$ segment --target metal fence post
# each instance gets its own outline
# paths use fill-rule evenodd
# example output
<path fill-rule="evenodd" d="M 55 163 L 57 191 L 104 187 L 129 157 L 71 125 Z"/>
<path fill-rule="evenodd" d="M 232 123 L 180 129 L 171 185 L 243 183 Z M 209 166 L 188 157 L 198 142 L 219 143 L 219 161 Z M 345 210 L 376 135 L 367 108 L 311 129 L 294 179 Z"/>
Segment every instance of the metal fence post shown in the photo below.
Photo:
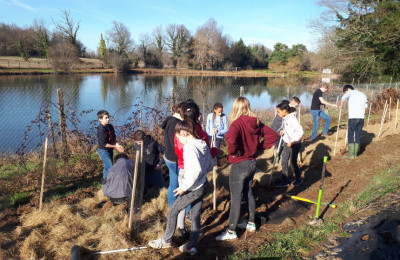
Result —
<path fill-rule="evenodd" d="M 240 96 L 244 96 L 244 88 L 242 85 L 240 88 Z"/>

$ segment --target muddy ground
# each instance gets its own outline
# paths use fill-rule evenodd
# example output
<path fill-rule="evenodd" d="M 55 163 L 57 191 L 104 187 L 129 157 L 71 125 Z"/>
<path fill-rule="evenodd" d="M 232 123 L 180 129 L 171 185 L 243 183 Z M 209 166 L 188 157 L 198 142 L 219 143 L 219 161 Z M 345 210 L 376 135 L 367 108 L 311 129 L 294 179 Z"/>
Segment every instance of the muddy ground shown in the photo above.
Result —
<path fill-rule="evenodd" d="M 316 201 L 318 195 L 323 157 L 328 156 L 329 160 L 327 164 L 323 198 L 324 202 L 336 204 L 339 208 L 345 200 L 356 197 L 371 181 L 372 176 L 400 162 L 399 150 L 400 142 L 399 129 L 394 133 L 394 120 L 384 124 L 381 138 L 377 137 L 380 127 L 378 119 L 364 127 L 362 139 L 360 156 L 354 160 L 347 159 L 344 148 L 345 125 L 341 126 L 335 155 L 333 154 L 336 134 L 336 127 L 332 127 L 330 135 L 324 139 L 320 138 L 313 141 L 305 141 L 303 145 L 301 170 L 306 181 L 300 186 L 282 189 L 267 187 L 272 167 L 272 150 L 266 151 L 257 159 L 257 165 L 258 171 L 255 177 L 254 191 L 257 207 L 257 231 L 253 233 L 238 232 L 238 240 L 217 242 L 214 238 L 227 227 L 229 215 L 229 197 L 228 180 L 229 166 L 222 167 L 217 179 L 218 191 L 218 204 L 217 211 L 213 211 L 210 196 L 205 200 L 202 218 L 202 223 L 205 233 L 200 239 L 197 249 L 199 253 L 192 259 L 222 259 L 227 255 L 240 251 L 256 251 L 261 244 L 270 240 L 269 234 L 288 230 L 308 222 L 310 218 L 314 216 L 316 208 L 314 204 L 300 203 L 278 195 L 285 193 L 311 199 Z M 67 243 L 60 243 L 57 247 L 51 248 L 35 242 L 31 236 L 36 232 L 44 237 L 46 232 L 40 232 L 45 228 L 51 231 L 53 227 L 46 226 L 46 223 L 40 223 L 28 228 L 26 220 L 35 218 L 37 205 L 36 200 L 32 200 L 30 204 L 21 207 L 17 210 L 6 210 L 0 214 L 0 241 L 2 254 L 4 259 L 22 259 L 30 254 L 35 258 L 42 258 L 46 259 L 57 258 L 67 259 L 71 244 L 78 244 L 79 237 L 69 237 Z M 58 206 L 78 207 L 80 202 L 85 199 L 93 199 L 93 204 L 90 208 L 90 213 L 101 216 L 114 211 L 121 215 L 125 210 L 122 206 L 117 208 L 99 198 L 97 188 L 84 189 L 69 197 L 57 201 Z M 170 249 L 156 250 L 149 249 L 133 252 L 102 256 L 97 259 L 186 259 L 188 255 L 184 255 L 175 247 Z M 92 249 L 101 251 L 117 249 L 104 244 L 99 237 L 93 244 Z M 141 240 L 131 241 L 127 240 L 120 244 L 120 248 L 144 245 L 147 241 Z M 334 213 L 335 209 L 322 206 L 321 217 L 325 218 Z M 371 209 L 360 214 L 366 216 L 376 214 L 379 209 Z M 281 171 L 278 166 L 271 183 L 276 182 Z M 267 218 L 266 224 L 260 226 L 259 216 Z M 159 231 L 149 234 L 152 239 L 158 238 Z M 53 225 L 64 225 L 62 218 Z M 174 243 L 178 246 L 184 242 L 176 239 Z M 310 254 L 317 254 L 322 247 L 316 249 Z M 244 217 L 246 212 L 244 204 L 242 208 Z M 81 210 L 81 214 L 89 214 L 88 211 Z M 142 216 L 143 222 L 150 216 Z M 95 233 L 99 231 L 98 227 L 91 232 Z M 111 228 L 108 232 L 117 232 Z M 65 252 L 62 255 L 57 250 Z M 46 207 L 51 208 L 54 203 Z M 82 241 L 82 245 L 88 242 Z"/>

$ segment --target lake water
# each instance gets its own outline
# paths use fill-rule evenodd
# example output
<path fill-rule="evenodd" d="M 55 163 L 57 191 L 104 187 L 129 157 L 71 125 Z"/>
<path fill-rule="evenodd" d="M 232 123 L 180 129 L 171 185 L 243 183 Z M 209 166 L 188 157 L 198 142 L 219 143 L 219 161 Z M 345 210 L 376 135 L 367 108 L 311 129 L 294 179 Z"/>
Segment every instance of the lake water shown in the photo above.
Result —
<path fill-rule="evenodd" d="M 164 111 L 168 110 L 167 98 L 171 97 L 171 88 L 174 89 L 175 100 L 193 99 L 199 106 L 203 113 L 208 114 L 215 102 L 222 102 L 226 114 L 230 113 L 233 101 L 240 93 L 240 86 L 244 86 L 244 95 L 250 100 L 252 108 L 260 109 L 267 108 L 272 108 L 283 99 L 297 95 L 302 101 L 302 105 L 307 106 L 311 103 L 313 89 L 305 87 L 316 80 L 304 78 L 254 78 L 230 77 L 170 76 L 98 74 L 94 75 L 40 75 L 18 76 L 0 76 L 0 120 L 2 124 L 0 131 L 0 152 L 15 152 L 20 146 L 28 125 L 39 115 L 41 107 L 44 101 L 51 102 L 53 122 L 58 122 L 58 113 L 56 108 L 57 100 L 57 88 L 64 90 L 64 97 L 67 110 L 79 112 L 92 109 L 93 111 L 83 115 L 79 128 L 86 129 L 93 126 L 88 123 L 92 120 L 96 120 L 96 114 L 98 110 L 107 109 L 112 117 L 112 124 L 116 126 L 125 124 L 128 119 L 137 108 L 138 104 Z M 32 125 L 27 144 L 28 149 L 34 149 L 41 140 L 38 136 L 40 131 L 36 126 Z"/>

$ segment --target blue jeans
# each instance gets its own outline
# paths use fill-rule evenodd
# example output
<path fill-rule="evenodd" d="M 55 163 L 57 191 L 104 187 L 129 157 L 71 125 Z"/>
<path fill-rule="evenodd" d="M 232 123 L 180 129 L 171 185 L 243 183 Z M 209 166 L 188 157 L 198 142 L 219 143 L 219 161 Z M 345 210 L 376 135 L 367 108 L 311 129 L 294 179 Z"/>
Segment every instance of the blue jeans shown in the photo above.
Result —
<path fill-rule="evenodd" d="M 165 162 L 169 170 L 169 184 L 167 194 L 167 198 L 169 206 L 170 207 L 173 205 L 176 199 L 176 196 L 174 196 L 174 192 L 173 191 L 178 188 L 178 178 L 179 170 L 178 163 L 176 162 L 170 161 L 168 160 L 164 157 Z"/>
<path fill-rule="evenodd" d="M 320 110 L 310 110 L 311 113 L 313 118 L 313 127 L 311 137 L 311 139 L 315 139 L 318 131 L 319 123 L 319 117 L 320 117 L 325 121 L 323 130 L 323 134 L 327 134 L 329 129 L 330 122 L 330 118 L 324 111 Z"/>
<path fill-rule="evenodd" d="M 364 119 L 349 119 L 348 122 L 348 143 L 360 143 L 361 136 L 361 132 L 364 125 Z"/>
<path fill-rule="evenodd" d="M 113 150 L 111 149 L 109 150 L 99 149 L 97 150 L 100 157 L 103 162 L 104 166 L 103 175 L 103 179 L 106 179 L 108 171 L 112 166 L 113 156 Z"/>

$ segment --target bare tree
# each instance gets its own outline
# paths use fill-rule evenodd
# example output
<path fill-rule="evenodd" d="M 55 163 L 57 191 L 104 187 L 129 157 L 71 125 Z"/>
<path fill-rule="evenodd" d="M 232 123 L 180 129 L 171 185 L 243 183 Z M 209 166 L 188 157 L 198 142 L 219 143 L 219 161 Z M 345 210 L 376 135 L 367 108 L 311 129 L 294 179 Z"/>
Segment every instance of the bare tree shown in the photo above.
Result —
<path fill-rule="evenodd" d="M 223 61 L 224 57 L 224 48 L 228 38 L 222 37 L 222 29 L 218 28 L 217 23 L 212 17 L 204 25 L 197 29 L 194 42 L 194 51 L 195 59 L 199 64 L 202 70 L 206 67 L 213 68 L 219 63 Z"/>
<path fill-rule="evenodd" d="M 110 42 L 110 48 L 114 50 L 117 54 L 125 56 L 127 56 L 130 51 L 131 51 L 133 44 L 133 40 L 131 39 L 131 35 L 127 27 L 121 22 L 113 21 L 113 26 L 111 30 L 107 32 L 107 37 Z"/>
<path fill-rule="evenodd" d="M 61 20 L 56 22 L 53 21 L 55 25 L 56 30 L 64 36 L 68 41 L 70 43 L 73 45 L 77 46 L 77 33 L 80 27 L 80 21 L 76 22 L 71 18 L 69 10 L 61 10 L 62 16 Z"/>
<path fill-rule="evenodd" d="M 49 48 L 50 60 L 50 62 L 55 72 L 57 72 L 60 70 L 64 72 L 70 72 L 74 65 L 79 61 L 78 58 L 78 53 L 77 48 L 73 45 L 67 42 L 63 42 L 65 43 L 58 43 L 54 45 Z"/>

